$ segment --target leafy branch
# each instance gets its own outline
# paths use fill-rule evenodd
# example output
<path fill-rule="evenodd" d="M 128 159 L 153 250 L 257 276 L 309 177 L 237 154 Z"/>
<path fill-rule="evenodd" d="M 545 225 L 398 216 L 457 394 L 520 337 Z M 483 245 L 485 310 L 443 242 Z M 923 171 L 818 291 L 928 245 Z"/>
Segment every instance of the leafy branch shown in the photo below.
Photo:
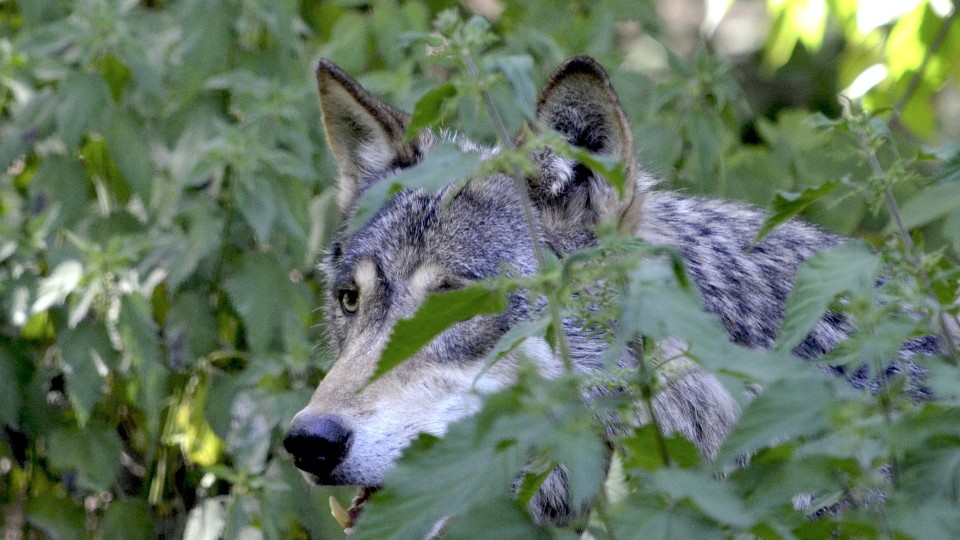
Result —
<path fill-rule="evenodd" d="M 470 36 L 469 32 L 454 31 L 450 35 L 471 79 L 478 82 L 478 89 L 488 114 L 494 126 L 500 147 L 505 150 L 512 150 L 514 146 L 501 116 L 487 87 L 479 83 L 481 74 L 474 60 L 471 48 L 477 45 L 482 38 Z M 525 221 L 539 271 L 546 268 L 546 261 L 540 241 L 539 225 L 530 196 L 529 188 L 519 167 L 515 162 L 511 162 L 509 174 L 521 203 Z M 567 373 L 574 373 L 570 352 L 565 333 L 563 320 L 558 299 L 553 295 L 547 294 L 547 305 L 554 330 L 555 344 Z M 477 17 L 467 23 L 467 30 L 471 26 L 485 30 L 488 23 L 481 18 Z"/>

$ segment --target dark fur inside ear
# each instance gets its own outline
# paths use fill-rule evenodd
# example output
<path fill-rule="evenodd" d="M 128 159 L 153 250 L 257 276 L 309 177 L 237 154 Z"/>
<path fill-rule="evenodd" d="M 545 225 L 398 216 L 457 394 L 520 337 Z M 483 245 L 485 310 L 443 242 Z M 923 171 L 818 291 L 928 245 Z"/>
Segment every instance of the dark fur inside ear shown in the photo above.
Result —
<path fill-rule="evenodd" d="M 632 158 L 632 134 L 616 93 L 605 70 L 592 58 L 585 56 L 577 56 L 567 60 L 554 73 L 539 94 L 537 101 L 537 117 L 540 123 L 564 135 L 570 143 L 597 153 L 622 158 Z"/>
<path fill-rule="evenodd" d="M 338 204 L 343 213 L 351 206 L 359 187 L 365 179 L 391 169 L 407 167 L 418 162 L 429 143 L 429 134 L 425 133 L 409 141 L 404 138 L 409 121 L 409 115 L 393 107 L 370 93 L 331 61 L 323 59 L 318 62 L 316 74 L 324 128 L 329 146 L 340 171 Z"/>
<path fill-rule="evenodd" d="M 628 206 L 634 198 L 633 182 L 635 175 L 632 132 L 617 95 L 605 70 L 593 58 L 578 56 L 569 59 L 558 68 L 542 89 L 537 100 L 537 118 L 540 125 L 558 132 L 571 144 L 601 155 L 612 157 L 622 162 L 628 179 L 624 195 Z M 619 218 L 623 208 L 613 187 L 583 164 L 562 158 L 551 151 L 545 150 L 534 156 L 538 164 L 540 177 L 531 181 L 531 191 L 543 214 L 551 214 L 553 223 L 570 227 L 588 225 L 608 217 Z"/>

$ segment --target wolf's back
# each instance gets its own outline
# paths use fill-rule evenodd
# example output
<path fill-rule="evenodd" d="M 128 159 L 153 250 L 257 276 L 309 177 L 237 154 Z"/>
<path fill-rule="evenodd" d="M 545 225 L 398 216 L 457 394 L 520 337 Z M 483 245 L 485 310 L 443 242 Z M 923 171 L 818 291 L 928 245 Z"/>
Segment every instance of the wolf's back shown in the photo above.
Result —
<path fill-rule="evenodd" d="M 706 309 L 720 318 L 732 341 L 748 347 L 766 349 L 774 345 L 783 319 L 787 297 L 791 292 L 799 265 L 816 252 L 841 244 L 844 239 L 804 222 L 792 219 L 776 227 L 755 246 L 754 240 L 765 218 L 762 210 L 740 203 L 680 196 L 674 192 L 647 192 L 637 236 L 652 243 L 674 247 L 681 253 L 691 278 L 701 293 Z M 908 341 L 901 350 L 899 357 L 886 366 L 884 373 L 871 373 L 867 366 L 824 366 L 830 373 L 847 378 L 855 387 L 875 389 L 892 374 L 904 373 L 910 380 L 906 391 L 917 401 L 931 396 L 923 383 L 925 372 L 910 359 L 917 354 L 938 354 L 939 347 L 935 337 L 927 336 Z M 816 359 L 831 351 L 855 329 L 846 318 L 829 310 L 793 352 L 804 360 Z"/>

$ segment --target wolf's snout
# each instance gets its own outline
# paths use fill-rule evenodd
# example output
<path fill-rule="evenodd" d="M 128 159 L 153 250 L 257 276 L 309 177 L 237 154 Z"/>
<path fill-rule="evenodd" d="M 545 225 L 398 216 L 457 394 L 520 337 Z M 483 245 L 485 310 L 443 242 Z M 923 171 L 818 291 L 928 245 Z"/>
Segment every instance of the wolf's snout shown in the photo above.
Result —
<path fill-rule="evenodd" d="M 331 474 L 344 459 L 352 441 L 352 433 L 337 416 L 326 414 L 310 414 L 302 411 L 294 419 L 283 441 L 284 448 L 293 456 L 295 465 L 300 469 L 316 476 L 321 483 L 336 483 L 331 480 Z"/>

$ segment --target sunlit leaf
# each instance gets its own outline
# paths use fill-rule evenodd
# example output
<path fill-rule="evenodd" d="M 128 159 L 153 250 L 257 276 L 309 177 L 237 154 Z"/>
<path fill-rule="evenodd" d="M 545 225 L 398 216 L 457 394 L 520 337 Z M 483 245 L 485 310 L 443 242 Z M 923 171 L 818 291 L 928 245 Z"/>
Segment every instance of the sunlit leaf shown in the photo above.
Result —
<path fill-rule="evenodd" d="M 52 306 L 61 304 L 66 300 L 67 296 L 77 288 L 83 275 L 83 266 L 78 260 L 68 260 L 61 263 L 45 278 L 39 284 L 36 298 L 31 308 L 32 313 L 44 311 Z"/>

